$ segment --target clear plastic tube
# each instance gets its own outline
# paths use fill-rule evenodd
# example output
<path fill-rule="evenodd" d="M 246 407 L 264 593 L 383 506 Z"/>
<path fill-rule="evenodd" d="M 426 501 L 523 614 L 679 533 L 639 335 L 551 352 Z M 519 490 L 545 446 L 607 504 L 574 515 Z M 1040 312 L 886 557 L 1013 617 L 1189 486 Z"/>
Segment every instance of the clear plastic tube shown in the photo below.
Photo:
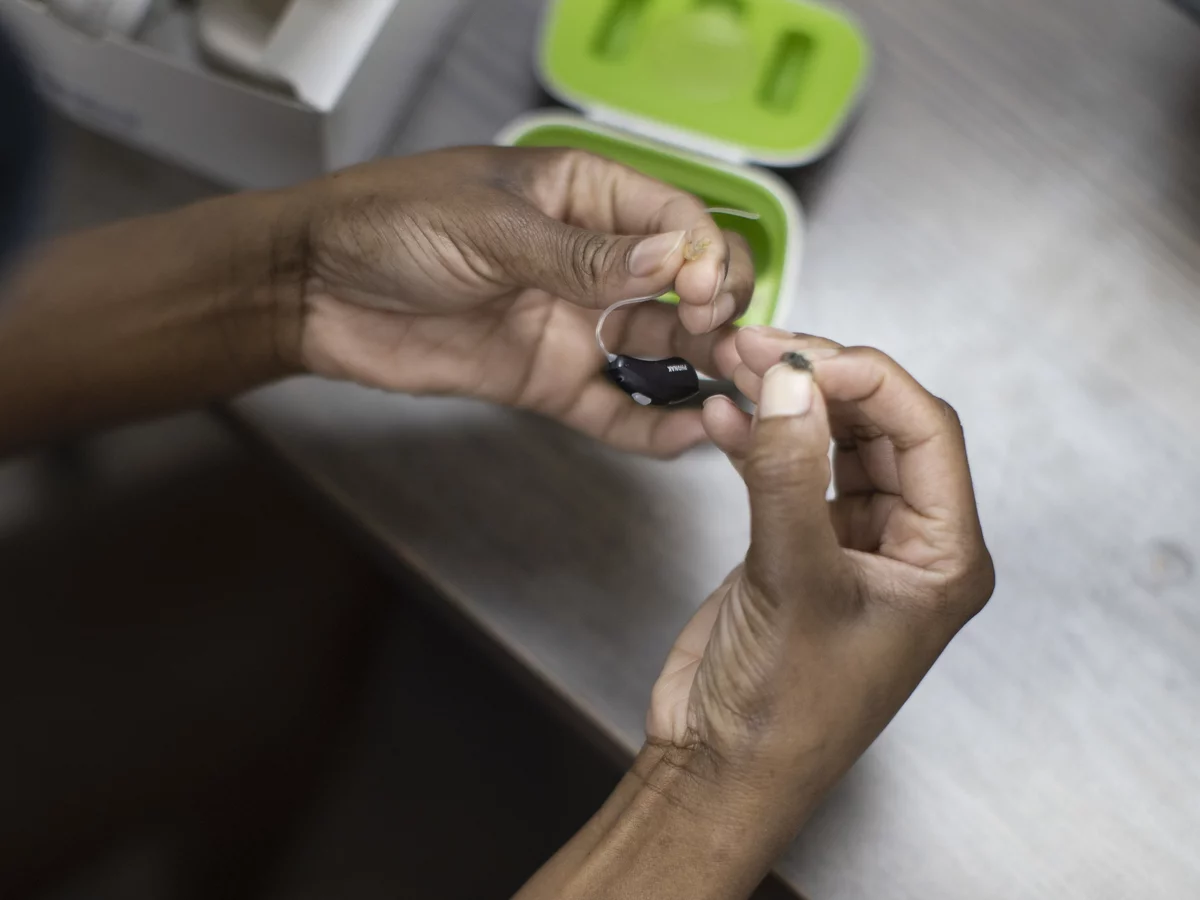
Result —
<path fill-rule="evenodd" d="M 595 333 L 597 345 L 607 361 L 611 362 L 616 359 L 616 355 L 610 352 L 603 341 L 602 332 L 604 324 L 611 313 L 619 308 L 661 298 L 669 291 L 664 291 L 656 294 L 622 300 L 611 305 L 603 311 L 597 322 Z M 756 220 L 760 218 L 759 214 L 752 212 L 723 207 L 714 207 L 703 210 L 707 215 L 724 215 L 733 216 L 750 220 Z"/>

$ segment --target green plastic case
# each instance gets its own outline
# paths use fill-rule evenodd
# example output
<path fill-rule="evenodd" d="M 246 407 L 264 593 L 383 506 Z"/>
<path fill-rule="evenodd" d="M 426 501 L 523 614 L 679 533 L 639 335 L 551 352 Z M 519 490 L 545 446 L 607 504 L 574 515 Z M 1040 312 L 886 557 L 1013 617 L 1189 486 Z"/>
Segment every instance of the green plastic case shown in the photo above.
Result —
<path fill-rule="evenodd" d="M 626 121 L 634 131 L 668 131 L 690 148 L 707 148 L 721 158 L 780 166 L 799 166 L 821 155 L 832 143 L 855 105 L 869 67 L 869 47 L 860 28 L 846 14 L 828 6 L 794 0 L 560 0 L 548 8 L 539 45 L 539 73 L 546 88 L 558 98 L 600 119 Z"/>
<path fill-rule="evenodd" d="M 798 0 L 559 0 L 547 7 L 538 48 L 538 73 L 545 87 L 557 98 L 584 111 L 585 117 L 567 112 L 533 113 L 511 124 L 496 140 L 507 145 L 576 147 L 600 153 L 700 196 L 708 205 L 756 211 L 759 221 L 725 218 L 720 225 L 744 234 L 751 246 L 759 272 L 753 302 L 740 324 L 776 324 L 782 320 L 797 291 L 804 218 L 791 187 L 772 173 L 750 165 L 797 166 L 814 160 L 829 148 L 847 122 L 864 87 L 870 67 L 870 48 L 859 26 L 848 14 L 830 6 Z"/>

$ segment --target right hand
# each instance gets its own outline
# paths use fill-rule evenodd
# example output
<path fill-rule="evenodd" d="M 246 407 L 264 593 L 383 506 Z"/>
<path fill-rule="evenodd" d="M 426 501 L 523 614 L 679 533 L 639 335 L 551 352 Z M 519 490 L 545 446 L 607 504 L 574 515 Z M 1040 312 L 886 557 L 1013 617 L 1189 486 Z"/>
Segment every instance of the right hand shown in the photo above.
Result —
<path fill-rule="evenodd" d="M 886 726 L 958 630 L 984 606 L 994 587 L 994 570 L 980 530 L 961 426 L 951 407 L 925 390 L 893 360 L 872 348 L 842 348 L 830 342 L 766 329 L 745 329 L 736 337 L 741 363 L 734 380 L 759 405 L 753 421 L 726 398 L 711 398 L 703 414 L 708 433 L 735 463 L 748 485 L 751 509 L 751 545 L 745 561 L 704 604 L 680 636 L 654 689 L 647 725 L 650 742 L 675 754 L 697 775 L 754 802 L 754 816 L 777 814 L 783 832 L 795 831 L 811 808 Z M 836 441 L 836 499 L 827 503 L 830 437 Z M 779 362 L 785 352 L 803 352 L 811 362 L 813 374 Z"/>

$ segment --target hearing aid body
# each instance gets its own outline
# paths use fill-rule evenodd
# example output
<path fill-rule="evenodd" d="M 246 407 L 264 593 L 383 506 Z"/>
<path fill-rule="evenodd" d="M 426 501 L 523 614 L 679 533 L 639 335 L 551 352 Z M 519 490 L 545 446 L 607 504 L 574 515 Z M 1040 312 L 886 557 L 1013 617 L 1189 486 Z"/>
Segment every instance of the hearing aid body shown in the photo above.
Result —
<path fill-rule="evenodd" d="M 699 392 L 699 377 L 693 366 L 684 359 L 677 357 L 667 359 L 649 360 L 615 354 L 610 360 L 606 370 L 610 379 L 641 405 L 665 406 L 685 401 Z"/>

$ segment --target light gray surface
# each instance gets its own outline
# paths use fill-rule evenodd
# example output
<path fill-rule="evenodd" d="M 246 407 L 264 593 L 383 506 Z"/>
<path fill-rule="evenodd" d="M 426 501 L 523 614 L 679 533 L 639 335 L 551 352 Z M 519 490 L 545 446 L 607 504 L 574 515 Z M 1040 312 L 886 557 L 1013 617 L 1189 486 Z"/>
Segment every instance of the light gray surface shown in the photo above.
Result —
<path fill-rule="evenodd" d="M 1140 0 L 853 0 L 881 52 L 867 106 L 853 133 L 832 159 L 796 179 L 811 222 L 801 297 L 789 326 L 884 348 L 959 409 L 967 427 L 985 529 L 999 566 L 999 591 L 779 865 L 780 874 L 815 900 L 847 898 L 1189 898 L 1200 894 L 1200 584 L 1193 573 L 1200 547 L 1200 399 L 1196 395 L 1200 324 L 1200 31 L 1169 5 Z M 299 379 L 252 395 L 235 406 L 245 420 L 368 533 L 429 575 L 481 627 L 630 750 L 638 746 L 649 688 L 674 634 L 745 549 L 748 524 L 742 488 L 719 454 L 703 450 L 669 465 L 616 456 L 530 418 L 465 402 L 411 399 Z M 397 144 L 401 152 L 488 138 L 537 97 L 529 65 L 537 0 L 485 0 Z M 193 188 L 159 173 L 104 202 L 67 200 L 68 220 L 89 219 L 80 209 L 131 210 L 168 202 Z M 113 178 L 130 167 L 76 141 L 75 168 Z"/>

